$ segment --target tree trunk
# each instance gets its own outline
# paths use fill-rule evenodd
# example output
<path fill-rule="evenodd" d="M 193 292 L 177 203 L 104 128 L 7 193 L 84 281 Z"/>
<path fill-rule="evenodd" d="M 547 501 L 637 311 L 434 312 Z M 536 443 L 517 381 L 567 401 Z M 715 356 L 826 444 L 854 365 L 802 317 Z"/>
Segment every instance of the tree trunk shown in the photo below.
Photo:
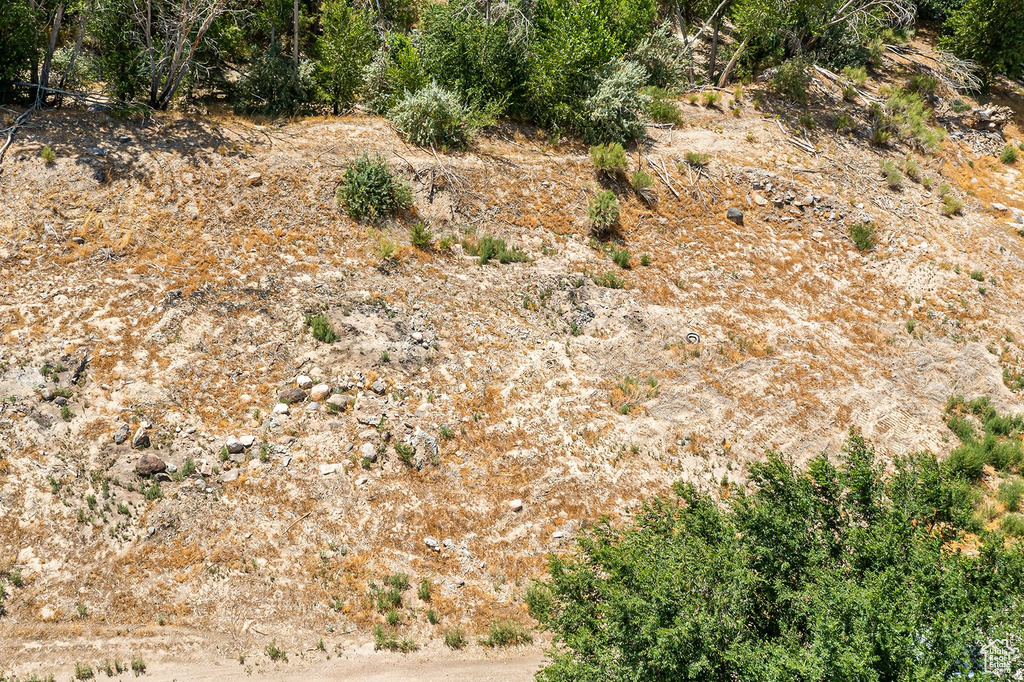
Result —
<path fill-rule="evenodd" d="M 294 22 L 293 55 L 293 66 L 297 72 L 299 65 L 299 0 L 294 0 L 293 22 Z"/>
<path fill-rule="evenodd" d="M 708 73 L 708 78 L 709 82 L 714 82 L 714 75 L 716 70 L 718 45 L 719 41 L 719 36 L 721 24 L 721 20 L 717 19 L 715 23 L 711 49 L 709 58 Z"/>
<path fill-rule="evenodd" d="M 742 42 L 735 52 L 723 71 L 717 85 L 720 88 L 725 86 L 731 73 L 747 45 L 749 39 L 748 35 Z"/>
<path fill-rule="evenodd" d="M 57 5 L 54 17 L 46 52 L 43 63 L 37 90 L 36 95 L 36 102 L 39 104 L 43 103 L 46 97 L 44 89 L 49 87 L 49 74 L 60 28 L 62 23 L 65 5 L 63 2 Z"/>
<path fill-rule="evenodd" d="M 66 70 L 62 74 L 58 89 L 65 90 L 67 85 L 67 81 L 69 74 L 73 72 L 81 48 L 86 26 L 85 11 L 79 14 L 74 48 Z M 58 107 L 61 105 L 62 97 L 58 92 L 55 97 L 55 103 Z"/>

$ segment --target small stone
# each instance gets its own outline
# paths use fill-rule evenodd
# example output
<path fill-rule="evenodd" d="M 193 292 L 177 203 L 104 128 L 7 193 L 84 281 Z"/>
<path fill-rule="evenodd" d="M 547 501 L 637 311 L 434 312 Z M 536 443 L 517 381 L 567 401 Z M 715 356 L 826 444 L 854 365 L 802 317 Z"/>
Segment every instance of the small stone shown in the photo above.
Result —
<path fill-rule="evenodd" d="M 40 392 L 40 396 L 43 401 L 49 402 L 54 400 L 55 396 L 54 392 L 49 388 L 43 388 Z"/>
<path fill-rule="evenodd" d="M 206 489 L 207 485 L 205 480 L 201 478 L 197 478 L 193 483 L 194 487 L 199 491 L 203 491 Z"/>
<path fill-rule="evenodd" d="M 299 375 L 296 379 L 296 386 L 301 389 L 307 390 L 313 387 L 314 383 L 312 379 L 308 376 L 304 375 Z"/>
<path fill-rule="evenodd" d="M 360 448 L 360 456 L 372 463 L 377 462 L 377 452 L 375 446 L 371 443 L 365 443 Z"/>
<path fill-rule="evenodd" d="M 516 499 L 509 502 L 510 509 L 514 512 L 520 512 L 523 508 L 523 501 L 520 499 Z"/>
<path fill-rule="evenodd" d="M 231 454 L 239 454 L 244 451 L 244 447 L 242 443 L 237 440 L 234 436 L 230 436 L 226 442 L 225 446 L 227 450 Z"/>
<path fill-rule="evenodd" d="M 249 186 L 258 186 L 262 184 L 262 175 L 259 173 L 253 173 L 247 176 L 246 183 Z"/>
<path fill-rule="evenodd" d="M 428 547 L 435 550 L 439 549 L 439 544 L 437 540 L 431 537 L 424 538 L 424 544 Z"/>
<path fill-rule="evenodd" d="M 178 471 L 178 467 L 172 463 L 167 463 L 166 468 L 167 466 L 167 472 L 172 474 L 177 472 Z"/>
<path fill-rule="evenodd" d="M 128 438 L 131 429 L 127 423 L 121 423 L 117 430 L 114 432 L 113 437 L 115 444 L 119 445 L 124 443 Z"/>
<path fill-rule="evenodd" d="M 361 486 L 367 484 L 369 479 L 366 477 L 360 477 L 360 478 L 356 480 L 355 485 L 357 486 Z"/>
<path fill-rule="evenodd" d="M 411 335 L 412 340 L 417 343 L 421 343 L 423 340 L 423 334 L 419 332 L 413 332 Z"/>
<path fill-rule="evenodd" d="M 135 470 L 138 475 L 143 477 L 155 475 L 166 471 L 166 463 L 158 457 L 152 454 L 147 453 L 140 457 L 135 466 Z"/>
<path fill-rule="evenodd" d="M 68 404 L 68 399 L 63 396 L 56 396 L 54 399 L 54 403 L 59 406 L 64 406 Z"/>
<path fill-rule="evenodd" d="M 288 404 L 282 402 L 277 404 L 276 404 L 272 410 L 273 414 L 288 414 L 290 409 Z"/>
<path fill-rule="evenodd" d="M 233 470 L 226 471 L 221 474 L 221 480 L 226 483 L 237 480 L 240 473 L 240 469 L 231 469 Z"/>
<path fill-rule="evenodd" d="M 556 531 L 552 534 L 552 538 L 557 540 L 558 539 L 562 539 L 565 535 L 566 534 L 562 531 Z"/>
<path fill-rule="evenodd" d="M 349 400 L 348 397 L 341 394 L 333 394 L 328 397 L 326 401 L 328 405 L 334 406 L 337 410 L 342 411 L 346 408 Z"/>
<path fill-rule="evenodd" d="M 78 236 L 70 238 L 72 239 L 70 240 L 77 245 L 84 245 L 85 241 L 86 240 L 82 237 Z"/>
<path fill-rule="evenodd" d="M 146 430 L 145 426 L 140 426 L 138 430 L 135 433 L 132 439 L 132 447 L 139 449 L 149 447 L 150 443 L 150 440 Z"/>
<path fill-rule="evenodd" d="M 993 202 L 990 207 L 995 211 L 1004 212 L 1008 210 L 1007 206 L 1001 203 Z"/>
<path fill-rule="evenodd" d="M 319 403 L 315 402 L 310 402 L 305 406 L 305 410 L 310 412 L 315 411 L 319 411 L 320 407 Z"/>
<path fill-rule="evenodd" d="M 305 390 L 296 387 L 293 387 L 282 390 L 279 394 L 279 398 L 280 402 L 292 404 L 300 403 L 306 400 L 307 394 Z"/>
<path fill-rule="evenodd" d="M 238 440 L 245 448 L 249 448 L 253 446 L 256 440 L 253 435 L 245 435 Z"/>
<path fill-rule="evenodd" d="M 743 225 L 743 213 L 740 209 L 735 207 L 732 207 L 727 210 L 726 218 L 737 225 Z"/>
<path fill-rule="evenodd" d="M 310 399 L 317 402 L 322 402 L 330 396 L 331 392 L 331 388 L 328 384 L 322 383 L 312 387 L 310 391 Z"/>
<path fill-rule="evenodd" d="M 386 390 L 386 386 L 382 379 L 376 379 L 371 386 L 371 390 L 381 396 Z"/>
<path fill-rule="evenodd" d="M 321 476 L 325 476 L 333 474 L 339 471 L 343 471 L 343 466 L 339 463 L 332 463 L 330 464 L 323 464 L 319 466 L 319 471 Z"/>

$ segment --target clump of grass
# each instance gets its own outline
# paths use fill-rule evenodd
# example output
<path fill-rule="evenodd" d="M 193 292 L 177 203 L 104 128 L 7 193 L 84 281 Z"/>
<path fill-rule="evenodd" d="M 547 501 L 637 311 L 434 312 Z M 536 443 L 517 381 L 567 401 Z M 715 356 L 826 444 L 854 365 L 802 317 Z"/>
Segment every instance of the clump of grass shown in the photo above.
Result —
<path fill-rule="evenodd" d="M 653 376 L 649 376 L 645 381 L 633 376 L 625 375 L 617 382 L 610 395 L 610 401 L 613 407 L 622 414 L 627 414 L 640 404 L 657 396 L 659 392 L 659 381 Z"/>
<path fill-rule="evenodd" d="M 432 625 L 437 625 L 440 621 L 440 617 L 436 611 L 432 608 L 426 612 L 426 617 L 428 622 Z"/>
<path fill-rule="evenodd" d="M 377 624 L 374 630 L 374 646 L 375 650 L 397 651 L 403 653 L 407 653 L 415 651 L 420 648 L 413 639 L 407 638 L 399 639 L 394 631 Z"/>
<path fill-rule="evenodd" d="M 913 93 L 921 95 L 931 95 L 935 93 L 940 82 L 933 76 L 926 74 L 914 74 L 907 80 L 907 90 Z"/>
<path fill-rule="evenodd" d="M 1018 158 L 1018 150 L 1012 145 L 1005 146 L 1000 155 L 1000 160 L 1003 164 L 1010 165 L 1014 164 Z"/>
<path fill-rule="evenodd" d="M 44 146 L 39 155 L 46 165 L 50 165 L 54 163 L 56 159 L 56 155 L 53 149 L 49 146 Z"/>
<path fill-rule="evenodd" d="M 617 143 L 609 143 L 594 146 L 590 148 L 590 154 L 592 162 L 597 170 L 611 176 L 625 173 L 627 169 L 628 164 L 625 151 L 621 144 Z"/>
<path fill-rule="evenodd" d="M 542 582 L 534 581 L 527 588 L 524 596 L 524 600 L 532 617 L 543 624 L 550 616 L 554 603 L 554 597 L 553 592 L 550 586 Z"/>
<path fill-rule="evenodd" d="M 913 336 L 914 332 L 916 328 L 916 319 L 911 318 L 906 321 L 905 326 L 906 330 L 909 335 Z"/>
<path fill-rule="evenodd" d="M 445 645 L 454 650 L 459 650 L 465 647 L 467 642 L 462 629 L 461 626 L 455 625 L 445 630 L 443 634 Z"/>
<path fill-rule="evenodd" d="M 609 271 L 602 274 L 593 276 L 592 280 L 596 285 L 613 289 L 625 289 L 625 281 L 614 272 L 613 271 Z"/>
<path fill-rule="evenodd" d="M 480 640 L 481 645 L 489 647 L 507 647 L 531 644 L 533 640 L 531 633 L 524 625 L 516 621 L 504 619 L 491 622 L 488 636 Z"/>
<path fill-rule="evenodd" d="M 280 648 L 275 640 L 274 640 L 264 648 L 264 652 L 270 659 L 270 660 L 275 662 L 280 661 L 287 661 L 287 652 Z"/>
<path fill-rule="evenodd" d="M 86 680 L 93 679 L 95 675 L 92 667 L 86 664 L 76 662 L 75 667 L 75 680 Z"/>
<path fill-rule="evenodd" d="M 529 261 L 529 257 L 517 247 L 510 247 L 501 239 L 488 236 L 484 236 L 477 244 L 477 253 L 480 265 L 486 265 L 492 258 L 502 264 L 506 264 L 516 262 L 525 262 Z"/>
<path fill-rule="evenodd" d="M 972 270 L 970 273 L 970 278 L 976 281 L 984 281 L 985 277 L 983 271 L 979 270 Z"/>
<path fill-rule="evenodd" d="M 1010 536 L 1019 537 L 1024 536 L 1024 515 L 1016 514 L 1008 514 L 1002 518 L 1000 525 L 1003 532 Z"/>
<path fill-rule="evenodd" d="M 398 590 L 403 591 L 409 588 L 410 584 L 408 574 L 401 572 L 390 575 L 385 579 L 385 583 Z"/>
<path fill-rule="evenodd" d="M 620 209 L 618 200 L 614 193 L 608 190 L 602 190 L 588 204 L 588 216 L 591 233 L 597 237 L 602 238 L 614 232 L 619 222 L 620 214 Z"/>
<path fill-rule="evenodd" d="M 683 121 L 680 109 L 668 90 L 655 86 L 649 86 L 642 89 L 641 93 L 648 97 L 646 111 L 649 118 L 655 122 L 676 125 L 680 125 Z"/>
<path fill-rule="evenodd" d="M 921 183 L 922 179 L 922 174 L 920 166 L 915 160 L 909 158 L 904 160 L 902 167 L 904 174 L 911 180 L 917 183 Z"/>
<path fill-rule="evenodd" d="M 949 217 L 963 213 L 962 212 L 963 206 L 963 202 L 959 199 L 951 194 L 947 194 L 942 197 L 942 204 L 941 212 L 944 216 Z"/>
<path fill-rule="evenodd" d="M 645 252 L 640 257 L 640 261 L 641 265 L 645 267 L 649 266 L 651 262 L 651 258 L 650 254 Z"/>
<path fill-rule="evenodd" d="M 872 221 L 862 221 L 850 225 L 849 230 L 849 234 L 857 249 L 862 252 L 866 252 L 871 250 L 875 247 L 876 229 Z"/>
<path fill-rule="evenodd" d="M 706 167 L 711 159 L 707 153 L 693 152 L 686 152 L 684 155 L 684 159 L 686 164 L 692 167 L 700 169 Z"/>
<path fill-rule="evenodd" d="M 835 119 L 834 125 L 837 132 L 842 133 L 850 132 L 855 129 L 855 124 L 853 118 L 849 115 L 845 113 L 840 113 Z"/>
<path fill-rule="evenodd" d="M 323 314 L 307 314 L 305 317 L 305 327 L 311 330 L 313 337 L 318 341 L 329 344 L 334 342 L 338 337 L 328 317 Z"/>
<path fill-rule="evenodd" d="M 434 243 L 434 235 L 427 225 L 421 221 L 415 221 L 410 229 L 410 240 L 413 246 L 420 250 L 427 251 L 432 250 Z"/>
<path fill-rule="evenodd" d="M 158 483 L 154 482 L 152 486 L 147 488 L 144 488 L 142 492 L 146 500 L 153 501 L 163 498 L 162 491 Z"/>
<path fill-rule="evenodd" d="M 417 590 L 417 595 L 420 600 L 425 602 L 429 602 L 431 598 L 431 584 L 429 579 L 423 579 L 420 583 Z"/>
<path fill-rule="evenodd" d="M 618 249 L 613 245 L 610 249 L 610 254 L 613 262 L 621 268 L 626 269 L 630 269 L 630 252 L 626 249 Z"/>
<path fill-rule="evenodd" d="M 394 443 L 394 449 L 400 461 L 408 466 L 415 466 L 414 453 L 414 447 L 410 444 L 395 440 Z"/>
<path fill-rule="evenodd" d="M 863 86 L 866 82 L 868 77 L 866 68 L 862 67 L 844 66 L 841 72 L 843 76 L 859 87 Z"/>
<path fill-rule="evenodd" d="M 391 610 L 386 613 L 385 620 L 389 626 L 394 627 L 398 625 L 401 619 L 400 615 L 397 610 Z"/>
<path fill-rule="evenodd" d="M 715 107 L 719 101 L 721 97 L 720 93 L 714 90 L 708 90 L 703 93 L 702 98 L 704 103 L 706 107 Z"/>
<path fill-rule="evenodd" d="M 382 263 L 391 263 L 398 260 L 398 244 L 393 240 L 385 235 L 381 234 L 377 238 L 374 249 L 375 254 Z"/>
<path fill-rule="evenodd" d="M 891 190 L 897 190 L 902 187 L 903 176 L 894 163 L 890 159 L 885 159 L 880 162 L 880 169 L 883 176 L 886 180 L 887 184 Z"/>

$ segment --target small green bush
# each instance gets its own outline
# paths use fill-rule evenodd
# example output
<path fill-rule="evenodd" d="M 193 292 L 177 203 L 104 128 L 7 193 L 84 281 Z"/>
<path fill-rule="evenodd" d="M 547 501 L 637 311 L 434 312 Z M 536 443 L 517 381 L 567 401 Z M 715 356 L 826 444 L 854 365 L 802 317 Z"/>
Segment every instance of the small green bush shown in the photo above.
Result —
<path fill-rule="evenodd" d="M 940 82 L 934 77 L 927 74 L 914 74 L 908 79 L 906 89 L 910 92 L 920 95 L 933 95 L 937 90 Z"/>
<path fill-rule="evenodd" d="M 415 221 L 410 229 L 410 240 L 413 246 L 424 251 L 428 251 L 432 249 L 434 244 L 434 235 L 427 225 L 421 221 Z"/>
<path fill-rule="evenodd" d="M 809 62 L 805 59 L 797 57 L 788 60 L 779 66 L 770 84 L 773 90 L 789 99 L 799 103 L 806 103 L 809 98 L 809 90 L 812 80 Z"/>
<path fill-rule="evenodd" d="M 145 673 L 147 668 L 146 664 L 140 655 L 133 655 L 130 662 L 130 666 L 135 676 L 137 677 Z M 121 672 L 120 667 L 121 665 L 119 661 L 115 661 L 115 666 L 118 672 Z"/>
<path fill-rule="evenodd" d="M 313 336 L 317 341 L 330 344 L 337 340 L 337 335 L 328 317 L 323 314 L 307 314 L 305 317 L 305 326 L 310 329 Z"/>
<path fill-rule="evenodd" d="M 91 666 L 76 662 L 75 667 L 75 680 L 89 680 L 94 678 L 94 672 Z"/>
<path fill-rule="evenodd" d="M 546 622 L 550 615 L 554 604 L 554 597 L 551 588 L 548 584 L 539 581 L 535 581 L 530 583 L 525 592 L 524 599 L 531 615 L 534 619 L 541 623 Z"/>
<path fill-rule="evenodd" d="M 862 221 L 850 225 L 849 230 L 849 234 L 857 249 L 862 252 L 866 252 L 872 250 L 875 245 L 875 237 L 876 229 L 874 225 L 871 221 Z"/>
<path fill-rule="evenodd" d="M 1012 145 L 1005 146 L 1000 155 L 1000 160 L 1003 164 L 1010 165 L 1014 164 L 1017 160 L 1018 156 L 1018 150 Z"/>
<path fill-rule="evenodd" d="M 408 36 L 400 33 L 387 33 L 383 43 L 363 71 L 362 95 L 364 101 L 370 110 L 379 115 L 387 116 L 400 99 L 407 93 L 414 93 L 427 84 L 427 78 L 416 49 Z"/>
<path fill-rule="evenodd" d="M 464 247 L 470 255 L 477 255 L 479 265 L 486 265 L 493 259 L 502 264 L 517 262 L 529 262 L 529 256 L 517 247 L 511 247 L 506 244 L 503 239 L 490 236 L 485 236 L 474 243 L 468 241 L 464 242 Z"/>
<path fill-rule="evenodd" d="M 274 640 L 264 648 L 264 652 L 270 659 L 272 661 L 287 661 L 287 652 L 280 648 L 277 644 L 276 640 Z"/>
<path fill-rule="evenodd" d="M 630 269 L 630 252 L 626 249 L 618 249 L 613 246 L 611 249 L 611 256 L 613 261 L 621 268 L 626 269 Z"/>
<path fill-rule="evenodd" d="M 1019 537 L 1024 536 L 1024 515 L 1018 514 L 1007 514 L 1002 519 L 1000 525 L 1003 532 L 1010 536 Z"/>
<path fill-rule="evenodd" d="M 282 52 L 280 42 L 275 40 L 267 50 L 256 57 L 242 76 L 236 90 L 236 110 L 241 113 L 270 116 L 293 115 L 305 104 L 311 100 L 314 87 L 312 80 L 313 69 L 310 62 L 301 62 L 297 71 L 291 58 Z"/>
<path fill-rule="evenodd" d="M 972 270 L 970 273 L 970 278 L 976 281 L 984 281 L 985 277 L 983 271 L 979 270 Z"/>
<path fill-rule="evenodd" d="M 922 183 L 922 174 L 920 166 L 916 161 L 908 158 L 903 161 L 902 168 L 904 173 L 911 181 L 918 183 Z"/>
<path fill-rule="evenodd" d="M 420 600 L 425 602 L 429 602 L 431 598 L 431 582 L 427 579 L 423 579 L 419 585 L 417 591 L 417 595 Z"/>
<path fill-rule="evenodd" d="M 648 118 L 655 122 L 676 125 L 681 125 L 683 121 L 681 110 L 675 100 L 668 91 L 656 86 L 649 86 L 642 89 L 641 93 L 649 98 L 646 111 Z"/>
<path fill-rule="evenodd" d="M 454 650 L 459 650 L 465 647 L 467 643 L 467 641 L 460 626 L 456 625 L 445 630 L 443 636 L 445 645 Z"/>
<path fill-rule="evenodd" d="M 1003 481 L 998 490 L 997 498 L 1006 508 L 1009 512 L 1018 512 L 1021 508 L 1021 502 L 1024 497 L 1024 480 L 1017 476 L 1015 476 L 1010 479 Z"/>
<path fill-rule="evenodd" d="M 960 415 L 955 414 L 950 416 L 947 422 L 948 428 L 959 438 L 961 442 L 969 442 L 975 439 L 975 432 L 974 427 L 971 421 Z"/>
<path fill-rule="evenodd" d="M 455 94 L 441 87 L 434 81 L 415 92 L 406 93 L 390 111 L 389 118 L 406 139 L 412 143 L 424 147 L 437 146 L 445 148 L 463 148 L 467 146 L 471 131 L 470 114 Z"/>
<path fill-rule="evenodd" d="M 618 200 L 614 193 L 608 190 L 600 191 L 588 204 L 588 216 L 591 233 L 595 236 L 601 238 L 613 233 L 618 224 L 620 216 L 620 209 Z"/>
<path fill-rule="evenodd" d="M 654 182 L 652 177 L 649 174 L 642 170 L 637 170 L 630 176 L 630 183 L 634 190 L 641 192 L 652 187 Z"/>
<path fill-rule="evenodd" d="M 345 171 L 341 185 L 337 188 L 337 197 L 339 202 L 350 216 L 357 220 L 381 220 L 411 207 L 413 202 L 411 188 L 406 184 L 396 179 L 383 156 L 363 154 L 348 165 Z"/>
<path fill-rule="evenodd" d="M 942 196 L 942 204 L 941 212 L 944 216 L 949 217 L 960 214 L 962 212 L 963 202 L 959 199 L 951 194 L 946 194 Z"/>
<path fill-rule="evenodd" d="M 693 152 L 685 152 L 684 157 L 685 163 L 692 167 L 700 169 L 706 167 L 710 161 L 710 157 L 707 153 Z"/>
<path fill-rule="evenodd" d="M 628 163 L 625 151 L 621 144 L 615 143 L 600 144 L 590 147 L 590 151 L 591 161 L 597 170 L 611 176 L 625 173 L 628 167 Z"/>
<path fill-rule="evenodd" d="M 44 146 L 40 153 L 40 157 L 41 157 L 45 164 L 49 165 L 54 163 L 56 159 L 56 155 L 53 149 L 49 146 Z"/>
<path fill-rule="evenodd" d="M 714 90 L 705 90 L 702 95 L 702 99 L 706 107 L 712 108 L 716 106 L 721 98 L 720 93 Z"/>
<path fill-rule="evenodd" d="M 528 629 L 522 624 L 516 621 L 506 619 L 492 622 L 487 637 L 480 640 L 481 645 L 489 647 L 504 647 L 517 646 L 533 643 L 533 638 Z"/>
<path fill-rule="evenodd" d="M 593 276 L 592 278 L 595 284 L 606 288 L 617 289 L 625 289 L 625 281 L 614 272 L 613 271 L 609 271 L 602 274 Z"/>
<path fill-rule="evenodd" d="M 440 617 L 438 613 L 432 608 L 427 610 L 426 615 L 427 621 L 432 625 L 437 625 L 440 621 Z"/>
<path fill-rule="evenodd" d="M 852 117 L 844 112 L 836 116 L 834 125 L 837 132 L 844 133 L 849 132 L 855 129 L 855 123 Z"/>
<path fill-rule="evenodd" d="M 891 190 L 897 190 L 902 187 L 903 179 L 902 173 L 893 167 L 886 175 L 886 183 Z"/>
<path fill-rule="evenodd" d="M 863 86 L 866 82 L 868 77 L 867 70 L 863 67 L 844 66 L 841 72 L 844 77 L 848 79 L 854 84 L 859 87 Z"/>

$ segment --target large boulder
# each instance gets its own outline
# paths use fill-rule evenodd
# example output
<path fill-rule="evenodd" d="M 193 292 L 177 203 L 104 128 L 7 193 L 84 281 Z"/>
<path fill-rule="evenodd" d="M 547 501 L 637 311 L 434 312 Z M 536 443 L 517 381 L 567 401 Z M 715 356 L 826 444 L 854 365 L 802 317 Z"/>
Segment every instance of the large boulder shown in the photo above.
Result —
<path fill-rule="evenodd" d="M 136 473 L 140 476 L 147 477 L 166 472 L 167 466 L 165 462 L 155 455 L 147 453 L 140 457 L 135 466 Z"/>

